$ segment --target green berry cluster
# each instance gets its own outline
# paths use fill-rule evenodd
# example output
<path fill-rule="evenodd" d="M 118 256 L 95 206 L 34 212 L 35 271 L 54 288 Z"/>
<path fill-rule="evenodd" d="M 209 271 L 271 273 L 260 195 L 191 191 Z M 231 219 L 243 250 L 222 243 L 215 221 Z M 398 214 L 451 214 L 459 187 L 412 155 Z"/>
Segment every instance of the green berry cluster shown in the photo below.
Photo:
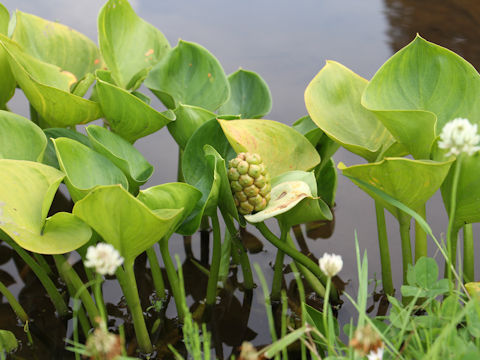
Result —
<path fill-rule="evenodd" d="M 260 156 L 254 153 L 239 153 L 236 158 L 232 159 L 229 163 L 228 176 L 234 197 L 235 203 L 240 214 L 245 215 L 265 209 L 270 199 L 270 193 L 271 189 L 270 178 Z"/>

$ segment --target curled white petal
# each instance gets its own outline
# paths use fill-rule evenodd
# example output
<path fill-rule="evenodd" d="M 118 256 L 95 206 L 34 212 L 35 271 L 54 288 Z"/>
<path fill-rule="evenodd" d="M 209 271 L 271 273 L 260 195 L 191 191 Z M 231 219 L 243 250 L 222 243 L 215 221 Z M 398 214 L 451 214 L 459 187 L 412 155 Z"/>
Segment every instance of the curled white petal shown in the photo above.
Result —
<path fill-rule="evenodd" d="M 480 142 L 480 135 L 477 134 L 477 124 L 471 124 L 468 119 L 460 118 L 456 118 L 445 125 L 442 130 L 438 144 L 439 148 L 448 150 L 446 156 L 454 155 L 458 156 L 462 153 L 472 155 L 479 151 L 480 147 L 476 145 Z"/>
<path fill-rule="evenodd" d="M 95 246 L 90 246 L 87 250 L 85 265 L 87 267 L 95 268 L 95 271 L 99 274 L 104 275 L 108 274 L 113 275 L 117 269 L 124 261 L 123 257 L 121 257 L 119 252 L 110 244 L 103 243 L 99 243 Z"/>
<path fill-rule="evenodd" d="M 343 261 L 341 256 L 340 255 L 324 253 L 324 255 L 319 260 L 319 264 L 320 268 L 325 275 L 329 277 L 333 277 L 334 276 L 340 272 L 343 266 Z"/>

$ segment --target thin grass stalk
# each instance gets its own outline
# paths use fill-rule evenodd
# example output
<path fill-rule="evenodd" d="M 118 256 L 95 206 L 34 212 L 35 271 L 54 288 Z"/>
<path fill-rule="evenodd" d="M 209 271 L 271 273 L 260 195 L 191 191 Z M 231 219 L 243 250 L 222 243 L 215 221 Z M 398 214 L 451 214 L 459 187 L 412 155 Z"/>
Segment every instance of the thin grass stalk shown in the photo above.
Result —
<path fill-rule="evenodd" d="M 464 256 L 463 260 L 464 282 L 471 282 L 475 280 L 475 261 L 473 233 L 473 228 L 472 224 L 465 224 L 463 228 L 463 243 L 464 241 L 463 252 Z"/>
<path fill-rule="evenodd" d="M 206 298 L 206 305 L 212 305 L 216 302 L 216 297 L 218 278 L 220 268 L 221 256 L 221 232 L 217 214 L 215 212 L 211 217 L 212 221 L 213 235 L 213 242 L 212 257 L 210 269 L 210 275 L 208 280 Z"/>
<path fill-rule="evenodd" d="M 146 250 L 152 276 L 156 294 L 160 299 L 165 299 L 166 295 L 165 291 L 165 287 L 159 262 L 153 246 Z"/>
<path fill-rule="evenodd" d="M 281 292 L 283 277 L 283 269 L 284 257 L 285 253 L 278 248 L 274 266 L 274 273 L 272 283 L 271 300 L 275 301 L 279 301 L 281 298 Z M 281 234 L 280 241 L 286 244 L 286 237 L 289 232 L 290 228 L 279 223 L 281 230 Z"/>
<path fill-rule="evenodd" d="M 415 263 L 422 257 L 428 257 L 428 249 L 427 234 L 419 224 L 415 220 Z M 418 214 L 426 221 L 426 204 L 425 204 L 419 208 Z"/>
<path fill-rule="evenodd" d="M 24 324 L 28 322 L 29 318 L 27 314 L 15 297 L 1 281 L 0 282 L 0 292 L 6 299 L 17 316 L 22 322 Z"/>
<path fill-rule="evenodd" d="M 153 351 L 153 348 L 151 343 L 139 297 L 137 285 L 134 272 L 134 261 L 124 262 L 124 270 L 119 267 L 116 272 L 116 275 L 126 299 L 134 325 L 135 335 L 139 346 L 142 351 L 149 353 Z"/>
<path fill-rule="evenodd" d="M 305 267 L 322 281 L 322 283 L 326 283 L 326 277 L 320 269 L 318 265 L 307 257 L 286 243 L 281 242 L 268 228 L 263 222 L 255 224 L 255 225 L 265 238 L 275 246 L 285 252 L 289 256 L 301 265 L 305 266 Z M 333 300 L 338 301 L 338 294 L 336 291 L 332 291 L 331 297 Z"/>
<path fill-rule="evenodd" d="M 288 301 L 286 293 L 284 289 L 282 289 L 281 292 L 281 303 L 282 307 L 281 318 L 281 338 L 284 338 L 287 334 L 287 319 Z M 287 347 L 282 348 L 282 359 L 288 359 L 288 354 Z"/>
<path fill-rule="evenodd" d="M 177 273 L 173 262 L 171 258 L 168 246 L 168 239 L 162 238 L 159 243 L 160 250 L 164 264 L 167 274 L 167 276 L 174 299 L 176 305 L 177 311 L 179 318 L 183 320 L 184 316 L 184 310 L 182 304 L 182 300 Z"/>
<path fill-rule="evenodd" d="M 413 265 L 412 250 L 411 246 L 410 229 L 411 217 L 405 214 L 401 214 L 399 217 L 399 222 L 401 242 L 402 256 L 403 280 L 403 284 L 407 284 L 407 272 L 409 264 Z"/>
<path fill-rule="evenodd" d="M 389 295 L 393 295 L 394 289 L 391 266 L 391 262 L 389 248 L 388 237 L 385 219 L 384 207 L 377 201 L 375 201 L 375 205 L 377 226 L 377 230 L 379 246 L 381 264 L 382 272 L 382 283 L 384 292 Z"/>
<path fill-rule="evenodd" d="M 454 164 L 454 170 L 451 193 L 450 202 L 449 221 L 448 225 L 446 238 L 448 254 L 450 262 L 455 269 L 456 267 L 456 249 L 457 243 L 458 227 L 454 224 L 456 209 L 456 200 L 458 184 L 461 170 L 462 159 L 464 158 L 460 154 Z M 452 272 L 449 266 L 446 266 L 447 276 L 450 281 L 452 281 Z"/>
<path fill-rule="evenodd" d="M 18 253 L 23 260 L 30 268 L 34 272 L 36 276 L 42 284 L 54 305 L 56 310 L 61 317 L 68 315 L 68 308 L 63 298 L 57 289 L 54 283 L 49 277 L 43 268 L 31 257 L 26 250 L 25 250 L 7 236 L 3 236 L 2 239 Z"/>
<path fill-rule="evenodd" d="M 64 281 L 70 285 L 73 291 L 78 292 L 84 285 L 82 281 L 78 275 L 69 263 L 65 259 L 64 255 L 53 255 L 54 260 L 60 275 Z M 79 295 L 83 305 L 85 308 L 89 316 L 91 324 L 95 324 L 97 322 L 95 320 L 99 313 L 98 309 L 88 291 L 81 291 Z"/>
<path fill-rule="evenodd" d="M 331 277 L 327 277 L 326 291 L 323 306 L 323 326 L 325 330 L 325 336 L 328 348 L 329 354 L 332 355 L 336 352 L 335 351 L 332 346 L 331 336 L 329 323 L 328 315 L 332 313 L 329 312 L 330 309 L 329 304 L 329 299 L 332 282 Z"/>
<path fill-rule="evenodd" d="M 240 263 L 242 270 L 244 282 L 244 288 L 247 290 L 252 290 L 254 286 L 253 276 L 249 259 L 245 248 L 241 240 L 239 231 L 236 228 L 234 224 L 233 219 L 230 215 L 222 212 L 222 216 L 224 220 L 226 226 L 231 236 L 232 241 L 235 248 L 232 253 L 236 251 L 238 253 L 235 255 L 232 254 L 232 257 L 236 257 L 238 254 L 238 260 Z"/>
<path fill-rule="evenodd" d="M 295 264 L 295 262 L 290 263 L 291 268 L 297 285 L 300 303 L 301 309 L 301 320 L 302 326 L 306 326 L 306 322 L 305 293 L 305 292 L 301 278 L 298 269 Z M 307 358 L 306 347 L 304 342 L 302 340 L 301 345 L 301 360 L 306 360 Z"/>

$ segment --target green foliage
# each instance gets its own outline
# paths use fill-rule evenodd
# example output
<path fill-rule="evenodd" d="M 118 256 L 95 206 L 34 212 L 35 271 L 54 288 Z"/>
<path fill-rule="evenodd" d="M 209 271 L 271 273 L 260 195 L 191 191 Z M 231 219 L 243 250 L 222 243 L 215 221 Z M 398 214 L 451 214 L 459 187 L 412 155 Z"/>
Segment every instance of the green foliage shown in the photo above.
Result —
<path fill-rule="evenodd" d="M 14 334 L 11 332 L 7 330 L 0 330 L 0 351 L 2 354 L 2 359 L 6 352 L 7 353 L 14 351 L 18 346 L 18 342 Z"/>
<path fill-rule="evenodd" d="M 432 298 L 449 292 L 449 283 L 447 279 L 438 280 L 438 267 L 436 262 L 433 258 L 421 257 L 416 263 L 414 267 L 410 265 L 408 270 L 407 277 L 408 285 L 403 285 L 401 288 L 402 295 L 408 297 L 417 296 L 423 298 L 425 297 Z"/>

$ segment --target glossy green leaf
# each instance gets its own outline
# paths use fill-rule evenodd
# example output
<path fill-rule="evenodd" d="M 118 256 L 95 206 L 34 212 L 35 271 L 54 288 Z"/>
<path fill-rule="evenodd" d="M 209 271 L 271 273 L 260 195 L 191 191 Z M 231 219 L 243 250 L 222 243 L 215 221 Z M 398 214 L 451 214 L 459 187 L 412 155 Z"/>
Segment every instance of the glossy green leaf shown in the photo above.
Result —
<path fill-rule="evenodd" d="M 315 169 L 315 174 L 317 185 L 318 196 L 330 207 L 333 207 L 335 203 L 335 198 L 337 186 L 337 171 L 334 160 L 330 158 L 325 166 L 324 166 L 319 170 Z"/>
<path fill-rule="evenodd" d="M 61 169 L 65 174 L 65 183 L 74 202 L 76 202 L 84 197 L 97 186 L 101 185 L 120 184 L 126 189 L 128 189 L 128 180 L 119 168 L 114 165 L 110 160 L 86 146 L 74 140 L 67 138 L 58 138 L 53 140 L 55 147 L 58 161 Z"/>
<path fill-rule="evenodd" d="M 436 137 L 447 122 L 457 117 L 467 118 L 476 123 L 480 123 L 480 76 L 473 66 L 454 53 L 442 47 L 426 41 L 417 35 L 414 41 L 398 52 L 383 65 L 372 79 L 365 90 L 362 100 L 363 105 L 375 113 L 396 139 L 406 147 L 415 158 L 429 158 L 432 144 Z"/>
<path fill-rule="evenodd" d="M 456 206 L 454 218 L 454 224 L 458 227 L 466 223 L 473 223 L 480 222 L 480 189 L 478 185 L 478 174 L 480 174 L 480 153 L 472 156 L 463 156 L 461 166 L 455 202 Z M 456 163 L 454 163 L 451 170 L 442 185 L 441 190 L 443 199 L 447 213 L 450 213 L 451 201 L 451 193 L 453 184 L 454 170 Z"/>
<path fill-rule="evenodd" d="M 212 119 L 201 126 L 192 136 L 186 146 L 182 159 L 182 171 L 186 182 L 198 189 L 202 192 L 202 197 L 193 211 L 181 227 L 179 232 L 186 235 L 194 233 L 198 228 L 203 214 L 209 214 L 217 210 L 218 201 L 221 191 L 221 178 L 218 174 L 217 165 L 217 161 L 211 156 L 205 156 L 204 150 L 206 145 L 213 147 L 224 160 L 229 160 L 236 156 L 236 154 L 221 131 L 221 128 L 216 119 Z"/>
<path fill-rule="evenodd" d="M 109 76 L 103 72 L 97 72 L 97 82 L 95 86 L 99 103 L 112 131 L 118 134 L 130 142 L 134 142 L 138 139 L 153 133 L 160 129 L 168 123 L 175 119 L 174 115 L 170 110 L 163 113 L 157 111 L 146 103 L 136 96 L 108 82 L 105 76 Z"/>
<path fill-rule="evenodd" d="M 180 40 L 177 46 L 168 53 L 166 57 L 159 62 L 151 71 L 145 81 L 145 85 L 164 103 L 167 108 L 174 109 L 181 104 L 198 106 L 208 110 L 213 111 L 228 100 L 230 92 L 228 82 L 223 69 L 217 59 L 207 50 L 198 44 L 187 42 Z"/>
<path fill-rule="evenodd" d="M 100 53 L 94 42 L 84 35 L 60 23 L 46 20 L 42 18 L 16 10 L 15 28 L 12 35 L 12 39 L 20 45 L 26 53 L 42 61 L 56 65 L 62 69 L 73 73 L 78 80 L 82 78 L 88 73 L 92 73 L 102 65 Z"/>
<path fill-rule="evenodd" d="M 129 88 L 128 85 L 134 86 L 135 80 L 132 85 L 132 79 L 138 80 L 144 74 L 145 70 L 153 66 L 168 53 L 170 46 L 164 35 L 156 28 L 139 17 L 134 11 L 127 0 L 110 0 L 101 8 L 98 18 L 99 44 L 103 58 L 108 67 L 111 71 L 117 85 L 123 88 Z"/>
<path fill-rule="evenodd" d="M 183 207 L 168 208 L 164 207 L 151 210 L 142 202 L 134 197 L 119 185 L 99 186 L 84 198 L 76 203 L 72 212 L 92 227 L 95 231 L 99 233 L 106 242 L 112 244 L 124 258 L 126 263 L 131 262 L 140 254 L 152 246 L 170 231 L 170 230 L 182 215 Z"/>
<path fill-rule="evenodd" d="M 237 153 L 244 152 L 258 153 L 262 158 L 265 165 L 272 178 L 288 171 L 297 170 L 307 171 L 313 168 L 320 162 L 320 158 L 316 150 L 305 137 L 290 127 L 281 123 L 269 120 L 234 120 L 228 121 L 222 120 L 218 120 L 228 140 L 233 148 Z"/>
<path fill-rule="evenodd" d="M 63 127 L 75 125 L 81 123 L 86 123 L 102 116 L 98 103 L 91 101 L 69 93 L 70 86 L 77 80 L 72 74 L 63 72 L 58 67 L 40 61 L 23 52 L 19 46 L 4 36 L 0 35 L 0 44 L 6 52 L 10 66 L 17 82 L 22 89 L 30 103 L 44 120 L 53 127 Z"/>
<path fill-rule="evenodd" d="M 379 189 L 402 203 L 409 208 L 417 212 L 438 189 L 444 180 L 449 170 L 452 163 L 451 161 L 443 162 L 436 162 L 428 160 L 414 160 L 403 158 L 387 158 L 376 163 L 346 167 L 342 164 L 339 164 L 339 168 L 343 171 L 343 174 L 362 180 Z M 362 185 L 353 180 L 359 187 L 379 202 L 396 217 L 399 218 L 401 214 L 401 210 L 389 204 L 376 194 Z"/>
<path fill-rule="evenodd" d="M 0 330 L 0 353 L 3 353 L 3 351 L 8 352 L 6 353 L 11 352 L 18 348 L 18 342 L 14 334 L 11 332 L 7 330 Z"/>
<path fill-rule="evenodd" d="M 0 47 L 0 77 L 2 80 L 0 83 L 0 109 L 4 109 L 6 104 L 10 99 L 13 95 L 15 91 L 16 82 L 9 65 L 7 55 L 4 49 Z M 0 34 L 7 35 L 8 30 L 8 26 L 10 18 L 8 10 L 0 3 Z"/>
<path fill-rule="evenodd" d="M 230 97 L 227 102 L 222 105 L 218 110 L 218 114 L 239 114 L 241 118 L 247 119 L 256 118 L 261 118 L 270 112 L 272 105 L 271 93 L 265 81 L 255 72 L 240 69 L 229 75 L 228 79 L 230 87 Z"/>
<path fill-rule="evenodd" d="M 324 133 L 312 120 L 310 116 L 304 116 L 293 123 L 292 128 L 296 130 L 307 138 L 313 146 L 316 146 Z"/>
<path fill-rule="evenodd" d="M 252 215 L 246 215 L 245 219 L 250 222 L 255 223 L 260 222 L 273 217 L 277 217 L 280 222 L 287 226 L 291 226 L 302 223 L 319 220 L 332 220 L 332 215 L 328 207 L 322 200 L 317 197 L 317 190 L 315 177 L 312 172 L 296 171 L 291 171 L 276 177 L 272 181 L 271 199 L 265 209 Z"/>
<path fill-rule="evenodd" d="M 306 107 L 313 121 L 330 137 L 352 152 L 371 162 L 376 160 L 381 150 L 393 142 L 392 136 L 374 114 L 361 105 L 362 93 L 369 82 L 338 63 L 333 61 L 329 61 L 310 83 L 305 92 L 305 99 Z"/>
<path fill-rule="evenodd" d="M 31 121 L 19 115 L 9 112 L 0 110 L 0 158 L 11 159 L 37 161 L 41 161 L 47 145 L 47 140 L 42 130 Z"/>
<path fill-rule="evenodd" d="M 49 128 L 43 130 L 48 140 L 47 148 L 46 148 L 42 162 L 47 165 L 60 169 L 54 144 L 51 138 L 55 139 L 60 137 L 64 137 L 72 139 L 77 141 L 81 143 L 86 146 L 91 147 L 88 137 L 83 134 L 73 130 L 64 128 Z"/>
<path fill-rule="evenodd" d="M 163 208 L 183 208 L 181 215 L 177 217 L 169 230 L 164 236 L 167 239 L 176 231 L 178 227 L 187 217 L 191 213 L 202 196 L 202 193 L 197 189 L 189 184 L 181 183 L 166 183 L 143 190 L 141 190 L 137 197 L 141 201 L 151 210 L 155 210 Z"/>
<path fill-rule="evenodd" d="M 135 147 L 121 137 L 102 127 L 95 125 L 89 125 L 86 130 L 93 148 L 99 153 L 106 157 L 122 171 L 128 179 L 130 192 L 134 194 L 138 192 L 139 187 L 148 181 L 154 171 L 153 167 Z"/>
<path fill-rule="evenodd" d="M 79 219 L 72 214 L 61 212 L 47 218 L 48 212 L 58 187 L 65 175 L 61 172 L 51 167 L 38 163 L 29 161 L 0 159 L 0 211 L 0 228 L 22 247 L 30 251 L 45 254 L 59 254 L 73 251 L 87 242 L 91 236 L 91 229 Z"/>
<path fill-rule="evenodd" d="M 170 133 L 180 147 L 180 148 L 184 149 L 188 141 L 193 134 L 201 125 L 207 121 L 215 118 L 216 114 L 200 107 L 180 104 L 174 111 L 176 119 L 175 121 L 168 124 L 168 129 Z"/>

